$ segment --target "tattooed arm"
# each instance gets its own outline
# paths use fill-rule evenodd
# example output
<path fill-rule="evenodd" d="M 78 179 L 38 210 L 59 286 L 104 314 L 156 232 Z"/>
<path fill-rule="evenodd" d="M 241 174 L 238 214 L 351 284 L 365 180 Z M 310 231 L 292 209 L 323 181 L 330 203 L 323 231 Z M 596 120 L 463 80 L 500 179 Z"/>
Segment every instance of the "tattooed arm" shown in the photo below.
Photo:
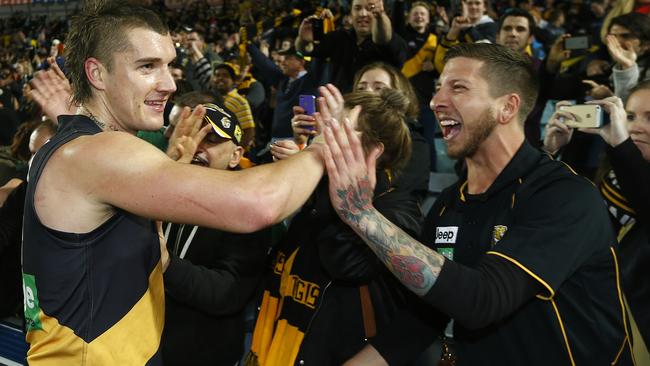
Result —
<path fill-rule="evenodd" d="M 445 258 L 412 238 L 380 214 L 372 205 L 372 197 L 374 186 L 375 163 L 380 149 L 375 149 L 365 158 L 360 140 L 350 125 L 349 121 L 341 126 L 335 119 L 324 130 L 327 145 L 325 160 L 329 175 L 331 200 L 340 217 L 364 240 L 387 267 L 405 286 L 420 296 L 424 296 L 435 283 Z M 359 109 L 355 108 L 350 114 L 350 119 L 354 120 L 358 117 Z"/>
<path fill-rule="evenodd" d="M 324 156 L 330 183 L 330 198 L 339 215 L 369 246 L 378 257 L 408 289 L 423 297 L 424 301 L 455 319 L 458 323 L 469 329 L 479 329 L 500 320 L 518 309 L 526 302 L 542 291 L 540 283 L 516 265 L 505 259 L 494 255 L 486 255 L 474 269 L 446 260 L 442 256 L 410 237 L 381 215 L 372 205 L 373 182 L 375 161 L 379 153 L 376 149 L 365 158 L 358 138 L 347 122 L 342 127 L 334 120 L 323 130 L 327 145 Z M 357 111 L 349 116 L 353 119 L 358 115 Z"/>
<path fill-rule="evenodd" d="M 337 189 L 341 204 L 337 209 L 346 222 L 362 237 L 373 251 L 394 275 L 408 288 L 420 296 L 427 294 L 436 281 L 444 261 L 444 257 L 415 240 L 383 216 L 373 207 L 357 212 L 351 211 L 347 208 L 360 202 L 353 200 L 363 200 L 363 192 L 351 192 L 355 187 L 348 186 L 349 188 Z"/>

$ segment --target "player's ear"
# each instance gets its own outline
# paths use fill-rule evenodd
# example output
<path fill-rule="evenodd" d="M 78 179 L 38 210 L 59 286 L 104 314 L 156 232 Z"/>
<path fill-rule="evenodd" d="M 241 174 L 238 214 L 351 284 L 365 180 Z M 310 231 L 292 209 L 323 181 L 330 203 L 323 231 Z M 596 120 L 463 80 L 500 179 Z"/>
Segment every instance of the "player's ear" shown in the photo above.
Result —
<path fill-rule="evenodd" d="M 95 88 L 101 90 L 105 89 L 104 77 L 106 72 L 106 67 L 97 59 L 92 57 L 87 59 L 84 63 L 84 69 L 86 77 L 91 85 Z"/>

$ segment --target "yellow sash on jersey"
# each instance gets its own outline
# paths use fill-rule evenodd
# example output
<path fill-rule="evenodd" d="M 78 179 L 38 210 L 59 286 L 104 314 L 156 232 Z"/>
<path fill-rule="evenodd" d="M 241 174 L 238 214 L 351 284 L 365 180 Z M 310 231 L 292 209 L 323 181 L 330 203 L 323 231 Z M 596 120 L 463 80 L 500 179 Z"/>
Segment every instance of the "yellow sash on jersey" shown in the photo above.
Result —
<path fill-rule="evenodd" d="M 402 72 L 408 79 L 422 71 L 422 65 L 424 61 L 429 60 L 433 60 L 435 56 L 435 52 L 437 45 L 437 36 L 433 34 L 429 34 L 429 36 L 419 51 L 411 58 L 405 62 L 402 68 Z"/>
<path fill-rule="evenodd" d="M 297 248 L 286 261 L 279 261 L 274 270 L 277 275 L 281 273 L 280 294 L 280 299 L 272 296 L 268 290 L 264 292 L 261 306 L 256 323 L 252 339 L 251 352 L 246 356 L 245 366 L 276 366 L 293 365 L 297 356 L 304 336 L 303 332 L 283 319 L 278 320 L 284 299 L 291 292 L 292 282 L 291 269 L 298 250 Z"/>

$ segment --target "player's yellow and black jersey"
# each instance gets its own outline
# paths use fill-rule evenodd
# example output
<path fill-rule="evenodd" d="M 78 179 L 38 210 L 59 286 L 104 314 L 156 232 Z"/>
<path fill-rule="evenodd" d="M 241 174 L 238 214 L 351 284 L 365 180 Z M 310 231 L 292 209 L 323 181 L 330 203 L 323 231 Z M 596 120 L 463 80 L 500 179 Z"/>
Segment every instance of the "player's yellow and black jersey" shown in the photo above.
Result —
<path fill-rule="evenodd" d="M 77 234 L 55 231 L 44 226 L 36 215 L 34 203 L 34 193 L 40 176 L 49 158 L 57 148 L 77 137 L 101 132 L 89 118 L 82 116 L 65 116 L 59 120 L 61 129 L 37 154 L 31 166 L 25 208 L 23 239 L 23 285 L 25 297 L 26 338 L 30 346 L 26 361 L 31 365 L 161 365 L 159 346 L 164 320 L 164 294 L 158 235 L 153 222 L 120 210 L 107 221 L 89 233 Z"/>

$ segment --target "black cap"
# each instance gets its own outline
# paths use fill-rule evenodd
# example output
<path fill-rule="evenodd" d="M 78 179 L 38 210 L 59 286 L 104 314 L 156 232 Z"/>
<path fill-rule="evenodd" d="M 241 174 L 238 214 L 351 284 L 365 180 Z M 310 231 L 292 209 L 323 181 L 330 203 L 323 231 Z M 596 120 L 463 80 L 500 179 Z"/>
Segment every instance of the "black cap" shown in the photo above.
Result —
<path fill-rule="evenodd" d="M 282 50 L 278 52 L 279 55 L 288 56 L 294 56 L 300 59 L 305 59 L 305 56 L 300 52 L 295 49 L 295 47 L 291 47 L 285 50 Z"/>
<path fill-rule="evenodd" d="M 225 139 L 230 139 L 235 145 L 240 146 L 243 133 L 239 123 L 235 115 L 224 107 L 216 104 L 204 104 L 206 112 L 204 119 L 207 123 L 211 124 L 214 132 L 219 136 Z"/>

